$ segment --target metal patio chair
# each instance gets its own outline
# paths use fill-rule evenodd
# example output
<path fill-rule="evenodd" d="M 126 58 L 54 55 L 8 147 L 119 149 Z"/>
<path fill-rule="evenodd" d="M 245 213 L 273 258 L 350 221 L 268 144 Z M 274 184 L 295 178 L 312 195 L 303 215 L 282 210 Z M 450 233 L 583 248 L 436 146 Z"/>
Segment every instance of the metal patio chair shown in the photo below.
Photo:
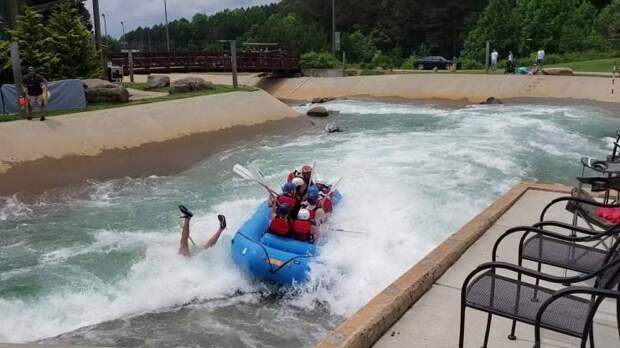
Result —
<path fill-rule="evenodd" d="M 614 258 L 594 272 L 570 277 L 563 277 L 546 274 L 506 262 L 491 262 L 480 265 L 468 275 L 463 284 L 461 294 L 461 308 L 459 342 L 459 347 L 464 347 L 465 313 L 468 307 L 488 313 L 483 347 L 487 347 L 492 318 L 493 314 L 535 326 L 535 348 L 540 347 L 540 327 L 582 339 L 580 347 L 585 347 L 589 339 L 590 346 L 594 348 L 593 317 L 604 298 L 616 298 L 617 322 L 620 323 L 620 300 L 620 288 L 616 290 L 620 276 L 620 258 Z M 595 280 L 594 287 L 568 287 L 559 290 L 547 288 L 522 280 L 523 276 L 558 284 L 572 284 Z M 497 271 L 516 273 L 517 277 L 513 277 L 497 274 Z M 576 296 L 572 293 L 587 293 L 591 298 Z"/>
<path fill-rule="evenodd" d="M 542 222 L 547 220 L 546 215 L 553 206 L 559 203 L 566 202 L 566 210 L 574 214 L 573 226 L 577 226 L 577 218 L 583 219 L 593 232 L 598 232 L 607 230 L 614 225 L 607 220 L 598 216 L 597 213 L 598 208 L 620 208 L 620 204 L 614 203 L 608 203 L 596 201 L 594 197 L 588 193 L 578 188 L 572 190 L 571 196 L 565 196 L 554 199 L 542 210 L 539 221 Z M 611 178 L 596 178 L 602 183 L 608 183 Z M 614 184 L 620 184 L 620 177 L 616 178 L 612 178 Z"/>
<path fill-rule="evenodd" d="M 608 262 L 620 256 L 620 239 L 617 238 L 620 233 L 620 225 L 615 225 L 602 233 L 595 233 L 590 230 L 555 221 L 537 223 L 531 227 L 517 227 L 509 229 L 496 240 L 492 252 L 492 261 L 497 261 L 497 250 L 506 237 L 516 234 L 522 233 L 519 241 L 517 266 L 523 266 L 523 260 L 531 261 L 537 263 L 537 272 L 540 272 L 543 264 L 552 266 L 585 274 L 595 272 Z M 586 236 L 580 237 L 544 230 L 548 226 L 559 228 L 570 231 L 571 233 L 578 232 Z M 602 243 L 596 243 L 608 238 L 615 238 L 616 242 L 608 249 L 603 249 L 596 247 Z M 515 341 L 516 320 L 512 324 L 511 331 L 508 338 Z M 535 279 L 535 286 L 539 286 L 539 279 Z"/>

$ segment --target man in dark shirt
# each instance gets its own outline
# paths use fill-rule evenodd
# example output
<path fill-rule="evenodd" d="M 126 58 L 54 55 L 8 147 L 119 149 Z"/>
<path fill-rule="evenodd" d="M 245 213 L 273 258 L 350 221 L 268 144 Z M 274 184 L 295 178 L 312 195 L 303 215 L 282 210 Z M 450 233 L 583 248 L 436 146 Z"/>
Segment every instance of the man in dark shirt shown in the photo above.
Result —
<path fill-rule="evenodd" d="M 48 82 L 44 77 L 36 73 L 32 66 L 28 68 L 28 73 L 23 78 L 23 89 L 28 101 L 28 120 L 32 120 L 32 115 L 33 107 L 38 107 L 41 112 L 46 112 L 46 98 L 44 98 L 44 92 L 47 92 Z M 45 121 L 45 117 L 43 114 L 40 119 L 41 121 Z"/>

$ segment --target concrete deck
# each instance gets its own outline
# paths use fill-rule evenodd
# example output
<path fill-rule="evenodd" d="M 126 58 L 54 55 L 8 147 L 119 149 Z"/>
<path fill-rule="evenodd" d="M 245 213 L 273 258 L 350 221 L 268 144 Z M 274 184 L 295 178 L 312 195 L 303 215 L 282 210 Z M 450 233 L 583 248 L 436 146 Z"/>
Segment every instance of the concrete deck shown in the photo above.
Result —
<path fill-rule="evenodd" d="M 545 205 L 553 199 L 565 194 L 530 188 L 523 193 L 513 205 L 494 222 L 491 226 L 432 286 L 376 343 L 373 347 L 382 348 L 427 347 L 457 347 L 458 343 L 461 286 L 466 276 L 479 264 L 490 261 L 492 247 L 499 235 L 509 228 L 520 225 L 529 225 L 538 221 L 539 214 Z M 534 335 L 533 325 L 517 324 L 517 341 L 511 341 L 507 339 L 511 324 L 510 320 L 494 316 L 490 336 L 489 347 L 519 348 L 524 347 L 532 347 Z M 605 302 L 600 308 L 595 319 L 595 341 L 598 347 L 620 347 L 616 322 L 615 303 Z M 465 347 L 480 347 L 483 341 L 486 318 L 486 313 L 468 308 L 466 315 Z M 579 340 L 571 337 L 544 330 L 542 347 L 579 347 Z M 504 241 L 499 251 L 499 261 L 516 262 L 516 247 L 518 236 Z M 572 216 L 564 210 L 564 205 L 560 204 L 550 212 L 549 219 L 570 222 Z M 551 267 L 543 267 L 543 272 L 560 275 L 564 275 L 564 271 Z M 559 287 L 549 284 L 543 284 L 550 287 Z M 524 265 L 534 267 L 532 263 Z"/>

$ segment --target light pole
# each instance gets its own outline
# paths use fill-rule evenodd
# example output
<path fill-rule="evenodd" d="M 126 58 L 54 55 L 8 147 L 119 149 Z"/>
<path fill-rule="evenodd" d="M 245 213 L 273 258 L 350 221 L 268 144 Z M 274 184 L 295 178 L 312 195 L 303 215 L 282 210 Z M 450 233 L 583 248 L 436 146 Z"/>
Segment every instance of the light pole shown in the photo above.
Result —
<path fill-rule="evenodd" d="M 92 0 L 93 12 L 93 18 L 95 33 L 95 43 L 96 49 L 100 55 L 100 62 L 103 67 L 103 77 L 105 78 L 106 65 L 101 43 L 101 30 L 100 19 L 99 4 L 99 0 Z"/>
<path fill-rule="evenodd" d="M 123 34 L 123 44 L 126 48 L 127 44 L 126 38 L 125 35 L 125 30 L 124 23 L 125 22 L 121 21 L 122 30 Z"/>
<path fill-rule="evenodd" d="M 335 20 L 336 22 L 335 5 L 335 0 L 332 0 L 332 56 L 333 54 L 335 57 L 336 52 L 336 25 Z"/>
<path fill-rule="evenodd" d="M 167 47 L 167 51 L 170 52 L 170 44 L 169 27 L 167 11 L 167 4 L 166 0 L 164 0 L 165 21 L 166 25 L 166 35 Z"/>
<path fill-rule="evenodd" d="M 108 36 L 107 26 L 107 22 L 106 18 L 105 13 L 102 13 L 102 17 L 104 22 L 104 32 L 105 36 Z"/>

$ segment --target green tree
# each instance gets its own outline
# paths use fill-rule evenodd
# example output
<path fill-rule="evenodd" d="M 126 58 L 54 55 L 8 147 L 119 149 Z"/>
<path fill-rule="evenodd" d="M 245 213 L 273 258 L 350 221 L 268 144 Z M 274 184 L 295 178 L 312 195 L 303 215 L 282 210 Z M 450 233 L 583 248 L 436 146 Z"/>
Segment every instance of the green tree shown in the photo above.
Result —
<path fill-rule="evenodd" d="M 56 52 L 51 39 L 49 29 L 45 24 L 41 14 L 29 7 L 22 7 L 22 14 L 17 17 L 15 30 L 8 30 L 12 41 L 16 41 L 19 45 L 21 58 L 23 67 L 32 66 L 36 68 L 39 72 L 49 77 L 54 66 L 60 59 L 58 52 Z"/>
<path fill-rule="evenodd" d="M 598 32 L 606 39 L 610 39 L 613 45 L 616 49 L 620 48 L 620 0 L 613 0 L 613 2 L 603 9 L 600 13 L 596 24 Z"/>
<path fill-rule="evenodd" d="M 56 56 L 52 63 L 52 67 L 49 77 L 61 79 L 64 78 L 85 78 L 100 76 L 100 66 L 99 55 L 93 44 L 91 32 L 85 27 L 82 21 L 81 16 L 77 9 L 71 4 L 70 0 L 64 0 L 55 7 L 49 20 L 47 27 L 49 31 L 49 41 L 52 46 Z"/>
<path fill-rule="evenodd" d="M 468 33 L 464 45 L 464 54 L 465 58 L 481 62 L 484 62 L 486 49 L 486 41 L 490 41 L 492 47 L 507 57 L 509 51 L 516 51 L 520 34 L 519 27 L 519 16 L 515 10 L 516 0 L 491 0 L 477 23 L 475 28 Z"/>
<path fill-rule="evenodd" d="M 370 37 L 365 36 L 360 30 L 358 30 L 346 36 L 343 41 L 343 48 L 347 55 L 347 61 L 354 63 L 367 63 L 371 61 L 377 49 L 373 43 Z"/>

